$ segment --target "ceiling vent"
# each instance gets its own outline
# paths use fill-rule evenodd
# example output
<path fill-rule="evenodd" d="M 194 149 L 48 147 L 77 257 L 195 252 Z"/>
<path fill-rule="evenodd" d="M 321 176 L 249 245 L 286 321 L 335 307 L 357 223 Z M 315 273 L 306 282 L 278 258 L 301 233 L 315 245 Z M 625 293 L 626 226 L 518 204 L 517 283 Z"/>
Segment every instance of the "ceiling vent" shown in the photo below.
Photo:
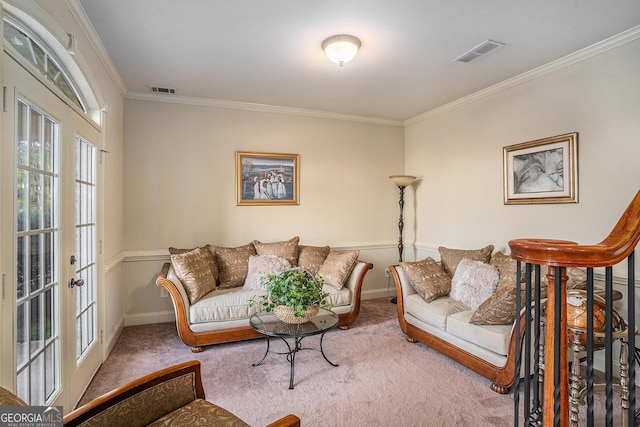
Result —
<path fill-rule="evenodd" d="M 455 59 L 455 61 L 461 62 L 470 63 L 489 53 L 494 51 L 505 45 L 503 43 L 491 40 L 487 40 L 482 43 L 474 48 Z"/>
<path fill-rule="evenodd" d="M 172 88 L 155 87 L 151 87 L 152 92 L 170 94 L 175 94 L 176 89 Z"/>

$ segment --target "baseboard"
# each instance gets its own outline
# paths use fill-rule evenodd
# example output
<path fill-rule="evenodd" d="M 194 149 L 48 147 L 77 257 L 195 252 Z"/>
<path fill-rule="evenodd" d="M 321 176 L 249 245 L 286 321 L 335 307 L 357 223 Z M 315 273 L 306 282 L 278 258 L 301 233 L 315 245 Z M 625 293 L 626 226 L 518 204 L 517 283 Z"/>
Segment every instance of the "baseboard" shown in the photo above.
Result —
<path fill-rule="evenodd" d="M 169 311 L 157 312 L 134 314 L 125 316 L 124 323 L 125 326 L 130 326 L 159 323 L 175 322 L 175 315 L 173 310 Z"/>
<path fill-rule="evenodd" d="M 108 336 L 103 344 L 103 355 L 102 360 L 105 361 L 112 351 L 125 326 L 125 321 L 123 316 L 119 321 L 117 325 L 114 329 L 112 333 Z"/>
<path fill-rule="evenodd" d="M 362 291 L 361 300 L 368 300 L 382 298 L 391 298 L 396 296 L 396 292 L 395 287 L 388 289 L 385 288 Z"/>

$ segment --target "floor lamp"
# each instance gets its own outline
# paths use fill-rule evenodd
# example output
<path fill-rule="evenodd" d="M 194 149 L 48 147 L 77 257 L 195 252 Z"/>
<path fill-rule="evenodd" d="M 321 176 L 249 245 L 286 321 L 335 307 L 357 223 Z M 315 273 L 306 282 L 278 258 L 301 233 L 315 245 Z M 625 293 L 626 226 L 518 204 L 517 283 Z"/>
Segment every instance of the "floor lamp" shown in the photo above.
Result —
<path fill-rule="evenodd" d="M 399 235 L 398 247 L 399 257 L 399 262 L 403 262 L 403 234 L 404 222 L 403 218 L 404 196 L 404 189 L 408 186 L 412 184 L 416 178 L 415 176 L 403 175 L 394 175 L 389 177 L 393 182 L 399 189 L 399 202 L 400 214 L 398 223 Z M 393 303 L 397 303 L 397 298 L 395 297 L 390 301 Z"/>

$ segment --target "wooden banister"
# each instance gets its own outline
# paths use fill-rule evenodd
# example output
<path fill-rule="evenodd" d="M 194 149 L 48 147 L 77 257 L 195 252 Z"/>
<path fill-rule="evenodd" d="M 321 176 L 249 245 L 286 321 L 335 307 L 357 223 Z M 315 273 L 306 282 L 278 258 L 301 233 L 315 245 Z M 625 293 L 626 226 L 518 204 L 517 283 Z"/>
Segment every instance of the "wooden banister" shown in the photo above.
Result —
<path fill-rule="evenodd" d="M 594 245 L 579 245 L 574 242 L 558 240 L 536 239 L 517 239 L 509 242 L 512 257 L 519 261 L 552 266 L 577 267 L 603 267 L 615 265 L 628 257 L 640 240 L 640 190 L 622 215 L 612 231 L 602 242 Z"/>
<path fill-rule="evenodd" d="M 546 337 L 545 372 L 553 372 L 557 365 L 560 369 L 559 390 L 554 390 L 554 381 L 545 381 L 544 386 L 543 423 L 545 427 L 554 425 L 554 405 L 559 408 L 559 425 L 563 426 L 568 425 L 569 412 L 567 403 L 569 396 L 567 358 L 566 347 L 567 337 L 565 301 L 566 297 L 566 267 L 584 267 L 589 268 L 610 267 L 626 259 L 632 254 L 640 239 L 640 192 L 639 190 L 611 232 L 602 242 L 592 245 L 580 245 L 572 241 L 545 239 L 516 239 L 509 242 L 512 258 L 521 262 L 549 266 L 548 278 L 549 282 L 547 308 L 548 315 Z M 560 287 L 557 295 L 553 285 L 556 272 L 560 274 Z M 559 342 L 561 351 L 558 358 L 553 350 Z M 556 311 L 556 305 L 561 305 L 560 311 Z M 559 267 L 558 271 L 551 267 Z M 628 298 L 634 298 L 633 294 Z M 559 312 L 559 317 L 555 318 Z"/>

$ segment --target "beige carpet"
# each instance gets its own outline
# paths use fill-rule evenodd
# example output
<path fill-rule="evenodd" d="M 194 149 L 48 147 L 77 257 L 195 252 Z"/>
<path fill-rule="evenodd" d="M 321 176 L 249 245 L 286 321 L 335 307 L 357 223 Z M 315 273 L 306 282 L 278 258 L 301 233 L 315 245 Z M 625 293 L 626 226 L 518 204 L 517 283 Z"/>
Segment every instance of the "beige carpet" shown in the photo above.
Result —
<path fill-rule="evenodd" d="M 138 377 L 171 365 L 194 359 L 201 360 L 204 386 L 207 399 L 229 410 L 253 426 L 263 426 L 289 413 L 294 413 L 301 418 L 303 426 L 384 426 L 404 427 L 409 426 L 441 427 L 456 426 L 513 426 L 513 395 L 500 395 L 490 390 L 489 381 L 423 345 L 408 343 L 398 325 L 395 305 L 387 298 L 363 301 L 360 316 L 348 331 L 333 330 L 325 335 L 324 348 L 328 358 L 339 366 L 331 367 L 318 351 L 302 351 L 296 356 L 295 389 L 289 390 L 289 365 L 284 355 L 270 354 L 261 366 L 250 366 L 261 359 L 266 348 L 265 339 L 209 346 L 202 353 L 194 354 L 178 337 L 173 323 L 126 327 L 109 357 L 100 369 L 82 399 L 83 403 Z M 596 426 L 604 426 L 604 396 L 596 395 Z M 620 406 L 618 393 L 614 393 L 614 425 L 620 425 Z M 308 337 L 302 342 L 307 346 L 318 347 L 320 337 Z M 281 351 L 285 346 L 277 340 L 272 340 L 272 350 Z M 580 425 L 585 425 L 585 407 L 580 407 Z M 640 393 L 636 387 L 636 399 L 640 403 Z"/>
<path fill-rule="evenodd" d="M 263 339 L 206 347 L 204 352 L 195 355 L 180 340 L 172 323 L 125 327 L 112 353 L 100 369 L 82 399 L 83 403 L 142 375 L 174 364 L 193 359 L 201 360 L 204 386 L 207 399 L 229 410 L 253 426 L 262 426 L 289 413 L 298 414 L 304 426 L 513 426 L 513 401 L 511 395 L 500 395 L 490 390 L 490 382 L 425 346 L 407 342 L 398 325 L 395 305 L 384 299 L 363 301 L 360 316 L 349 331 L 333 330 L 325 335 L 324 348 L 328 358 L 340 366 L 332 368 L 317 351 L 302 351 L 296 356 L 295 389 L 289 391 L 289 364 L 283 355 L 269 354 L 262 366 L 252 367 L 264 354 L 266 344 Z M 318 346 L 319 337 L 309 337 L 302 342 L 309 346 Z"/>

